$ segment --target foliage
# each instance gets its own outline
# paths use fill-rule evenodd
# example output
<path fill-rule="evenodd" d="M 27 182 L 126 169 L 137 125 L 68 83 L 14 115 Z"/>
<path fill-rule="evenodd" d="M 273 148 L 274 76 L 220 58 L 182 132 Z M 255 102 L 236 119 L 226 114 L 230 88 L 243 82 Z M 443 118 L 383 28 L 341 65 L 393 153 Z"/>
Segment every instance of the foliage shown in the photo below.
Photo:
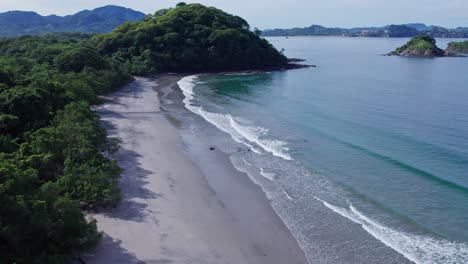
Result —
<path fill-rule="evenodd" d="M 81 72 L 85 67 L 89 67 L 98 70 L 104 70 L 109 69 L 109 63 L 94 49 L 90 47 L 79 47 L 74 49 L 68 50 L 64 52 L 59 55 L 54 59 L 54 63 L 58 68 L 60 70 L 66 72 Z"/>
<path fill-rule="evenodd" d="M 86 220 L 81 210 L 98 206 L 115 205 L 119 200 L 117 181 L 120 170 L 116 162 L 105 157 L 109 144 L 106 139 L 106 133 L 99 125 L 97 116 L 90 108 L 90 103 L 99 102 L 98 95 L 112 90 L 130 79 L 130 75 L 124 71 L 119 63 L 101 55 L 90 46 L 83 35 L 62 35 L 32 36 L 0 40 L 0 232 L 0 258 L 7 263 L 64 263 L 69 261 L 71 256 L 85 251 L 93 247 L 100 237 L 94 222 Z"/>
<path fill-rule="evenodd" d="M 0 201 L 2 205 L 0 209 L 0 255 L 5 263 L 63 263 L 69 260 L 70 255 L 88 250 L 94 246 L 100 237 L 96 230 L 95 222 L 88 223 L 79 209 L 78 202 L 60 195 L 58 185 L 52 182 L 41 184 L 36 170 L 21 168 L 3 157 L 0 161 Z"/>
<path fill-rule="evenodd" d="M 450 42 L 448 45 L 448 46 L 447 50 L 452 52 L 467 53 L 468 53 L 468 41 L 464 41 L 462 42 Z"/>
<path fill-rule="evenodd" d="M 397 48 L 395 52 L 398 54 L 406 54 L 418 56 L 418 55 L 425 56 L 442 56 L 446 53 L 436 46 L 436 40 L 429 36 L 420 34 L 422 35 L 413 38 L 401 47 Z"/>
<path fill-rule="evenodd" d="M 266 41 L 250 30 L 247 22 L 240 17 L 231 15 L 212 7 L 208 7 L 198 4 L 189 4 L 179 3 L 176 8 L 160 10 L 153 15 L 147 16 L 142 22 L 125 23 L 109 34 L 94 36 L 93 42 L 103 53 L 125 64 L 127 69 L 134 74 L 146 74 L 159 71 L 209 71 L 238 70 L 280 65 L 286 63 L 286 58 L 275 49 Z"/>

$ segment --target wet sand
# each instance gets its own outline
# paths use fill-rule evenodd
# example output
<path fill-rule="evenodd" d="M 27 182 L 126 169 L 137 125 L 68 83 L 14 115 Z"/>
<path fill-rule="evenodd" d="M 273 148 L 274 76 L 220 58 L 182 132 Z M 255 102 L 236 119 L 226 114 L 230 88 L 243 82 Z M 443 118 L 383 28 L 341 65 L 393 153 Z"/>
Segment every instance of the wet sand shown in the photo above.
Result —
<path fill-rule="evenodd" d="M 230 263 L 235 264 L 252 263 L 285 264 L 308 263 L 306 257 L 296 241 L 282 221 L 276 214 L 261 189 L 250 180 L 247 175 L 236 170 L 231 164 L 225 154 L 200 143 L 194 138 L 189 146 L 182 140 L 176 119 L 169 121 L 161 110 L 156 90 L 171 86 L 175 88 L 180 77 L 168 75 L 156 79 L 138 78 L 109 97 L 109 101 L 97 107 L 96 111 L 100 114 L 103 124 L 111 137 L 118 137 L 122 140 L 121 149 L 117 155 L 120 165 L 124 170 L 120 183 L 122 194 L 122 201 L 117 208 L 107 209 L 91 216 L 96 219 L 99 230 L 106 234 L 96 251 L 84 258 L 86 263 L 211 263 L 215 264 Z"/>

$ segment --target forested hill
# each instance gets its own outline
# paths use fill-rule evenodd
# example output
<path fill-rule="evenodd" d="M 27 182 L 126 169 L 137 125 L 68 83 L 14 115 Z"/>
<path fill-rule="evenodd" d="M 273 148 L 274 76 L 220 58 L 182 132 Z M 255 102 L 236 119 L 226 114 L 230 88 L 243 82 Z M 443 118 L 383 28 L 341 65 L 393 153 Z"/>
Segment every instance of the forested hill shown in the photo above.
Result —
<path fill-rule="evenodd" d="M 240 69 L 253 69 L 270 66 L 280 66 L 286 63 L 286 58 L 256 32 L 251 32 L 246 21 L 217 9 L 196 4 L 186 5 L 181 3 L 175 8 L 161 10 L 139 22 L 128 22 L 108 34 L 98 35 L 93 38 L 81 33 L 51 34 L 0 39 L 0 263 L 30 264 L 71 263 L 72 258 L 92 249 L 101 237 L 94 222 L 86 220 L 82 211 L 118 204 L 119 198 L 118 180 L 120 169 L 112 154 L 116 151 L 117 141 L 107 139 L 106 132 L 99 124 L 99 117 L 92 111 L 90 106 L 100 102 L 100 94 L 109 93 L 131 79 L 131 74 L 148 74 L 171 70 L 214 71 Z"/>
<path fill-rule="evenodd" d="M 91 10 L 87 10 L 81 11 L 75 14 L 62 17 L 54 15 L 46 16 L 42 16 L 34 12 L 18 11 L 11 11 L 0 14 L 0 37 L 7 37 L 25 35 L 37 35 L 45 33 L 62 32 L 104 33 L 110 32 L 115 28 L 125 22 L 130 21 L 138 21 L 144 18 L 146 14 L 123 7 L 109 5 Z"/>
<path fill-rule="evenodd" d="M 258 30 L 251 31 L 248 23 L 240 17 L 229 14 L 213 7 L 207 7 L 200 4 L 188 4 L 181 3 L 175 8 L 160 10 L 153 15 L 148 15 L 142 22 L 129 22 L 120 26 L 110 33 L 99 35 L 93 38 L 94 45 L 104 54 L 124 63 L 132 74 L 145 74 L 157 71 L 215 71 L 252 69 L 283 65 L 287 63 L 286 57 L 275 49 L 269 42 L 262 38 Z"/>

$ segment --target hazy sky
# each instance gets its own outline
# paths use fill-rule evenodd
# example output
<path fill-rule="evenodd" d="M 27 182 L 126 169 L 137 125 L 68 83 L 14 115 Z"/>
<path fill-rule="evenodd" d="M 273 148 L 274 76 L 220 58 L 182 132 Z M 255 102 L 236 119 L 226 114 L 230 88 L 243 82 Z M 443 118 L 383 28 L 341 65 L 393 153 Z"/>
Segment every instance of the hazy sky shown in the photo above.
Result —
<path fill-rule="evenodd" d="M 264 0 L 201 0 L 197 1 L 185 1 L 186 3 L 197 2 L 207 5 L 217 7 L 229 12 L 243 17 L 252 25 L 262 29 L 284 27 L 302 27 L 314 24 L 320 24 L 326 26 L 339 26 L 346 27 L 380 25 L 416 22 L 420 22 L 450 27 L 457 26 L 468 26 L 468 0 L 338 0 L 284 0 L 280 1 Z M 90 9 L 109 4 L 125 6 L 146 13 L 152 13 L 158 9 L 172 6 L 181 1 L 163 0 L 35 0 L 0 0 L 0 11 L 15 10 L 22 10 L 35 11 L 43 15 L 55 14 L 60 15 L 71 14 L 84 9 Z"/>

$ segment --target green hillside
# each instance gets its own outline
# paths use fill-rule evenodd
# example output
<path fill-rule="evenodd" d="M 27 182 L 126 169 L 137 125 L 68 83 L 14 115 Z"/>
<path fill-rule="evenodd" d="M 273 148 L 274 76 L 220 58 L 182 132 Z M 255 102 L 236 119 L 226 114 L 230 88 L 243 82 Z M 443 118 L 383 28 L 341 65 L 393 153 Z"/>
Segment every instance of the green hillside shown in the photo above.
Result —
<path fill-rule="evenodd" d="M 95 45 L 105 54 L 111 56 L 116 60 L 123 62 L 133 74 L 142 74 L 159 71 L 211 71 L 251 69 L 286 64 L 286 58 L 257 33 L 251 31 L 248 23 L 243 19 L 237 16 L 231 15 L 213 7 L 208 7 L 198 4 L 180 4 L 175 8 L 161 10 L 139 22 L 125 23 L 109 34 L 95 36 L 94 41 Z"/>
<path fill-rule="evenodd" d="M 429 36 L 424 35 L 420 35 L 413 38 L 401 47 L 397 48 L 394 52 L 390 53 L 390 55 L 411 56 L 434 57 L 440 57 L 445 56 L 445 52 L 441 49 L 436 46 L 436 40 Z"/>

